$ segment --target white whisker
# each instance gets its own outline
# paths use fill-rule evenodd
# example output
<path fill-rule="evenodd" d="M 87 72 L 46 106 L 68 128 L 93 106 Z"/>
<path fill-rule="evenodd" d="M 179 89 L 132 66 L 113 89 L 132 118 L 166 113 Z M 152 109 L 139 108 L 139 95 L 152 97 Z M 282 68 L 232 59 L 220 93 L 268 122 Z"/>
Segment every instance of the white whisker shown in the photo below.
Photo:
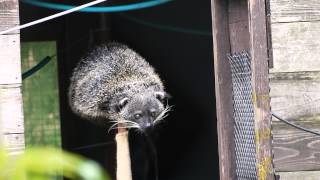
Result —
<path fill-rule="evenodd" d="M 154 121 L 153 123 L 156 124 L 160 122 L 162 120 L 168 116 L 168 111 L 169 113 L 172 109 L 172 106 L 167 105 L 164 110 L 160 113 Z"/>
<path fill-rule="evenodd" d="M 113 123 L 109 129 L 108 130 L 108 134 L 111 130 L 116 129 L 122 128 L 120 129 L 127 128 L 137 128 L 139 129 L 140 127 L 138 123 L 131 121 L 122 119 L 118 121 L 117 120 L 113 120 L 109 122 L 114 123 L 114 125 Z M 124 125 L 122 126 L 124 127 L 118 127 L 116 126 L 120 124 Z"/>

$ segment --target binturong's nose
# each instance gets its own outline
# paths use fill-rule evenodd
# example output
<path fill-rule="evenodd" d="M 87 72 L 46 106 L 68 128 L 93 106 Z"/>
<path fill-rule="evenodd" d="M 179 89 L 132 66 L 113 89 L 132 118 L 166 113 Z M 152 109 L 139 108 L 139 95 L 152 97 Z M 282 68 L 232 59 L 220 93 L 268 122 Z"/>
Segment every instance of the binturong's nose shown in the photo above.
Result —
<path fill-rule="evenodd" d="M 151 127 L 153 122 L 151 118 L 146 118 L 142 121 L 141 126 L 141 128 L 144 129 L 150 128 Z"/>

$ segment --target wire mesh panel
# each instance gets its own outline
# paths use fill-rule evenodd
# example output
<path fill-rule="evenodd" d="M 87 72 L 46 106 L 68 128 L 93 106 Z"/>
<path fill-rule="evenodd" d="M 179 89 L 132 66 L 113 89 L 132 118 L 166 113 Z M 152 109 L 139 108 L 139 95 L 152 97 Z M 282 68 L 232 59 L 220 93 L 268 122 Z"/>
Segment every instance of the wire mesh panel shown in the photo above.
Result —
<path fill-rule="evenodd" d="M 236 167 L 237 180 L 257 180 L 256 161 L 255 128 L 254 119 L 254 111 L 252 97 L 251 72 L 251 59 L 249 53 L 244 51 L 240 53 L 235 53 L 228 56 L 229 61 L 231 68 L 232 77 L 233 95 L 233 104 L 234 126 L 234 131 Z"/>

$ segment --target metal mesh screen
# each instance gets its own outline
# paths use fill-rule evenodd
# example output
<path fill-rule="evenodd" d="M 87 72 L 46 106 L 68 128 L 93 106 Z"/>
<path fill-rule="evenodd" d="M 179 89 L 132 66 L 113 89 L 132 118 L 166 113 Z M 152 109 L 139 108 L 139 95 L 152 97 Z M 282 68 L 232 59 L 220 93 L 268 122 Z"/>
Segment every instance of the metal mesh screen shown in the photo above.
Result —
<path fill-rule="evenodd" d="M 231 67 L 232 78 L 233 94 L 233 104 L 234 126 L 235 153 L 236 163 L 236 172 L 238 180 L 257 180 L 256 161 L 255 128 L 254 119 L 254 113 L 252 97 L 251 72 L 251 58 L 248 52 L 244 51 L 244 52 L 228 55 L 229 62 Z"/>

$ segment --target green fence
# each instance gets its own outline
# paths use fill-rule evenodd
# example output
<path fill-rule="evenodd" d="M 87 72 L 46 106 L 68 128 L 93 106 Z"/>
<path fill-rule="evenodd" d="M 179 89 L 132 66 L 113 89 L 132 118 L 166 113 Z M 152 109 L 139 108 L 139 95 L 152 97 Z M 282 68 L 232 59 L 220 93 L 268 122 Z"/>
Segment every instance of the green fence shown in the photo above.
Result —
<path fill-rule="evenodd" d="M 23 81 L 23 97 L 24 105 L 25 127 L 25 138 L 27 147 L 34 146 L 50 146 L 61 147 L 60 125 L 59 102 L 57 59 L 53 58 L 48 64 L 34 74 Z M 46 57 L 56 54 L 56 42 L 29 42 L 21 44 L 22 71 L 24 72 L 33 67 Z"/>

